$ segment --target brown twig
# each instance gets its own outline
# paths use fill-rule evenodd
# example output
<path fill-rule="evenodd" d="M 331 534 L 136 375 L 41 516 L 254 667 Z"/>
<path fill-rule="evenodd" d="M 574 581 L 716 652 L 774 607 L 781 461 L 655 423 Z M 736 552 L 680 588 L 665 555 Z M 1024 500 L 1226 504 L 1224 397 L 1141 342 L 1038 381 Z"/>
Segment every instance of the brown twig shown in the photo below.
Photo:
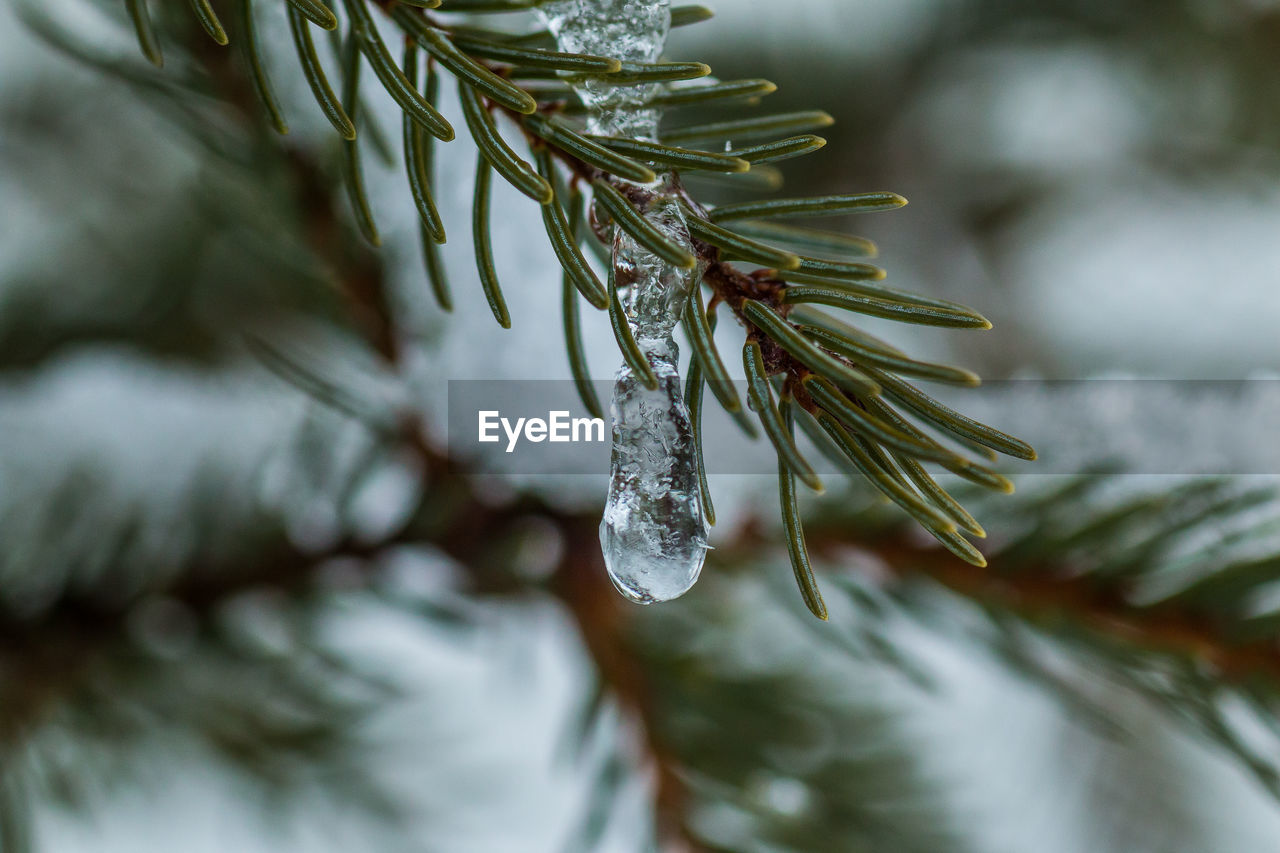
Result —
<path fill-rule="evenodd" d="M 970 600 L 1016 614 L 1026 622 L 1051 631 L 1058 626 L 1082 627 L 1108 644 L 1177 658 L 1197 664 L 1226 682 L 1242 683 L 1259 676 L 1280 685 L 1280 646 L 1275 638 L 1237 641 L 1226 632 L 1221 624 L 1203 611 L 1174 602 L 1143 607 L 1133 604 L 1127 583 L 1074 572 L 1050 560 L 1015 572 L 1005 571 L 997 554 L 988 567 L 980 568 L 964 563 L 939 547 L 923 544 L 900 526 L 862 543 L 897 580 L 929 579 Z M 837 559 L 839 552 L 849 547 L 848 529 L 811 524 L 805 530 L 811 551 Z"/>
<path fill-rule="evenodd" d="M 490 565 L 486 544 L 531 518 L 553 519 L 567 545 L 552 587 L 576 619 L 601 678 L 637 722 L 641 740 L 657 771 L 657 804 L 667 834 L 684 836 L 681 819 L 684 789 L 671 758 L 656 741 L 643 670 L 627 649 L 628 621 L 621 602 L 608 583 L 598 545 L 597 518 L 559 512 L 533 496 L 523 495 L 504 506 L 493 507 L 478 499 L 466 476 L 453 471 L 449 461 L 426 439 L 418 417 L 409 415 L 402 425 L 401 438 L 420 455 L 428 488 L 454 497 L 447 524 L 411 523 L 406 531 L 421 531 L 425 525 L 434 528 L 433 543 L 471 570 L 477 587 L 493 592 L 513 587 L 512 579 L 479 567 Z M 393 366 L 400 364 L 396 325 L 376 255 L 368 250 L 344 248 L 356 245 L 334 216 L 335 204 L 329 181 L 302 152 L 290 149 L 288 159 L 313 249 L 334 267 L 353 308 L 358 327 L 375 350 Z M 168 593 L 189 604 L 208 606 L 240 590 L 242 583 L 286 588 L 305 582 L 313 566 L 333 556 L 366 556 L 406 540 L 404 534 L 373 548 L 344 541 L 326 554 L 305 557 L 288 550 L 228 584 L 188 581 Z M 252 115 L 253 93 L 237 66 L 201 40 L 206 66 L 229 102 L 240 107 L 242 115 Z M 590 176 L 591 166 L 571 158 L 582 177 Z M 696 849 L 686 836 L 686 848 Z"/>

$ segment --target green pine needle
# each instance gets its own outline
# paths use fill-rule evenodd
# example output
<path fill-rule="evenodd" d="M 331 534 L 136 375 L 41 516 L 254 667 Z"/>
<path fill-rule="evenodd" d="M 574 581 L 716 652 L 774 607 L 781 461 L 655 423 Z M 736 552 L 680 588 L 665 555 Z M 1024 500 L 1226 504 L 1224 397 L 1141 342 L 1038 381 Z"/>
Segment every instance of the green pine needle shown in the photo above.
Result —
<path fill-rule="evenodd" d="M 698 473 L 700 499 L 704 516 L 709 526 L 715 526 L 716 517 L 711 495 L 704 459 L 702 435 L 702 408 L 704 385 L 702 373 L 697 359 L 691 359 L 685 385 L 685 401 L 689 410 L 691 431 L 693 436 L 695 463 Z"/>
<path fill-rule="evenodd" d="M 521 192 L 541 204 L 552 202 L 553 194 L 551 185 L 535 171 L 533 167 L 513 150 L 502 137 L 492 117 L 484 105 L 479 94 L 467 84 L 459 81 L 459 93 L 467 125 L 481 153 L 499 174 Z"/>
<path fill-rule="evenodd" d="M 636 161 L 617 153 L 557 121 L 535 114 L 525 119 L 524 124 L 532 132 L 555 147 L 565 151 L 600 170 L 637 183 L 652 183 L 657 177 L 653 170 Z"/>
<path fill-rule="evenodd" d="M 218 45 L 227 45 L 229 40 L 220 20 L 207 0 L 190 0 L 194 11 L 203 28 Z"/>
<path fill-rule="evenodd" d="M 621 69 L 624 65 L 618 59 L 582 54 L 576 54 L 522 47 L 455 35 L 453 42 L 458 48 L 471 55 L 495 61 L 531 68 L 537 68 L 568 72 L 610 74 Z"/>
<path fill-rule="evenodd" d="M 145 0 L 125 0 L 126 9 L 133 23 L 139 46 L 145 58 L 158 68 L 163 67 L 164 63 L 162 51 L 155 33 L 148 9 Z"/>
<path fill-rule="evenodd" d="M 687 169 L 734 173 L 745 172 L 751 168 L 751 162 L 733 155 L 678 148 L 640 139 L 595 136 L 590 138 L 613 150 L 650 165 L 671 169 Z"/>
<path fill-rule="evenodd" d="M 492 171 L 489 163 L 482 154 L 478 159 L 476 171 L 473 207 L 473 235 L 478 273 L 485 297 L 495 318 L 504 329 L 511 327 L 511 318 L 500 288 L 493 259 L 490 236 L 491 231 L 489 215 L 490 189 Z"/>
<path fill-rule="evenodd" d="M 808 303 L 841 308 L 854 312 L 909 323 L 954 328 L 991 329 L 991 323 L 979 314 L 968 309 L 927 305 L 902 300 L 891 294 L 880 296 L 867 296 L 857 291 L 865 290 L 841 281 L 821 284 L 788 286 L 782 293 L 782 302 L 789 305 Z"/>
<path fill-rule="evenodd" d="M 393 8 L 391 12 L 393 18 L 409 36 L 415 38 L 443 66 L 456 76 L 506 108 L 522 114 L 532 114 L 537 108 L 537 102 L 533 97 L 458 49 L 451 40 L 411 9 L 401 6 Z"/>
<path fill-rule="evenodd" d="M 627 365 L 643 385 L 650 390 L 656 390 L 659 384 L 658 379 L 644 353 L 640 348 L 634 338 L 627 315 L 618 295 L 614 269 L 611 265 L 608 280 L 609 314 L 611 325 L 617 342 Z"/>
<path fill-rule="evenodd" d="M 874 243 L 864 238 L 838 233 L 793 226 L 764 220 L 748 220 L 734 222 L 735 231 L 745 236 L 792 246 L 800 250 L 863 258 L 875 258 L 879 251 Z"/>
<path fill-rule="evenodd" d="M 981 383 L 979 377 L 971 371 L 962 368 L 917 360 L 885 351 L 818 326 L 802 324 L 797 327 L 801 333 L 828 350 L 856 362 L 865 362 L 872 366 L 881 367 L 899 374 L 964 386 L 976 386 Z"/>
<path fill-rule="evenodd" d="M 815 135 L 806 134 L 744 148 L 729 150 L 728 154 L 745 160 L 754 165 L 778 162 L 802 156 L 825 147 L 826 139 Z"/>
<path fill-rule="evenodd" d="M 790 216 L 808 216 L 887 211 L 900 208 L 908 204 L 906 199 L 894 193 L 884 192 L 831 195 L 806 198 L 776 199 L 725 205 L 714 208 L 709 215 L 712 221 L 725 222 L 737 219 L 748 219 Z"/>
<path fill-rule="evenodd" d="M 672 28 L 692 25 L 709 20 L 714 16 L 714 12 L 705 6 L 697 5 L 686 5 L 671 8 L 670 12 Z"/>
<path fill-rule="evenodd" d="M 582 340 L 577 300 L 579 295 L 570 276 L 565 271 L 562 275 L 562 311 L 567 353 L 576 389 L 585 408 L 593 417 L 603 419 L 604 414 L 591 377 Z M 569 207 L 569 227 L 575 241 L 580 239 L 584 203 L 581 194 L 574 190 L 570 194 Z"/>
<path fill-rule="evenodd" d="M 435 243 L 444 243 L 446 238 L 444 227 L 436 205 L 430 191 L 430 182 L 425 148 L 427 136 L 420 125 L 406 113 L 402 116 L 402 134 L 408 185 L 423 227 Z M 404 74 L 415 88 L 418 77 L 418 51 L 414 42 L 406 42 L 404 57 Z"/>
<path fill-rule="evenodd" d="M 640 244 L 671 265 L 686 270 L 694 269 L 696 258 L 692 253 L 677 243 L 632 206 L 624 196 L 604 179 L 597 179 L 593 184 L 596 199 L 609 213 L 620 227 Z"/>
<path fill-rule="evenodd" d="M 725 81 L 707 85 L 681 87 L 658 93 L 645 102 L 645 106 L 659 107 L 666 109 L 690 106 L 701 106 L 711 101 L 728 100 L 743 98 L 759 98 L 776 92 L 778 86 L 770 81 L 761 79 L 744 79 L 746 80 Z"/>
<path fill-rule="evenodd" d="M 694 237 L 719 248 L 731 257 L 778 269 L 795 269 L 800 263 L 800 258 L 795 254 L 763 244 L 735 233 L 702 218 L 691 210 L 686 218 L 690 232 Z"/>
<path fill-rule="evenodd" d="M 558 200 L 554 200 L 541 208 L 545 227 L 558 260 L 579 291 L 590 304 L 601 309 L 609 307 L 610 303 L 607 291 L 581 253 L 576 239 L 572 235 L 566 215 Z M 554 168 L 547 148 L 540 148 L 534 153 L 539 173 L 549 184 L 554 185 Z"/>
<path fill-rule="evenodd" d="M 936 444 L 924 441 L 897 427 L 871 415 L 867 410 L 868 402 L 860 399 L 856 402 L 848 398 L 831 382 L 819 376 L 808 376 L 803 381 L 804 387 L 818 405 L 859 434 L 916 457 L 936 462 L 951 462 L 957 458 L 956 454 Z"/>
<path fill-rule="evenodd" d="M 246 62 L 255 91 L 275 130 L 282 135 L 289 133 L 289 129 L 278 100 L 262 62 L 260 46 L 258 42 L 252 0 L 239 0 L 240 23 L 244 36 L 243 48 Z"/>
<path fill-rule="evenodd" d="M 334 13 L 320 0 L 288 0 L 292 8 L 308 20 L 325 30 L 333 31 L 338 27 L 338 21 Z"/>
<path fill-rule="evenodd" d="M 706 376 L 706 381 L 724 409 L 732 413 L 740 412 L 742 408 L 738 395 L 715 345 L 713 331 L 704 306 L 700 285 L 695 284 L 692 288 L 683 315 L 683 323 L 686 335 L 692 348 L 693 356 Z"/>
<path fill-rule="evenodd" d="M 814 491 L 821 493 L 824 489 L 820 479 L 800 453 L 775 404 L 760 345 L 755 340 L 748 340 L 744 346 L 743 354 L 748 390 L 748 402 L 751 408 L 758 416 L 766 434 L 774 446 L 782 463 Z"/>
<path fill-rule="evenodd" d="M 325 116 L 344 139 L 353 141 L 356 137 L 355 125 L 345 111 L 329 83 L 315 49 L 306 18 L 296 4 L 289 6 L 289 22 L 302 71 L 316 100 Z"/>
<path fill-rule="evenodd" d="M 668 143 L 708 143 L 731 139 L 737 141 L 781 134 L 799 134 L 831 126 L 835 121 L 828 113 L 821 111 L 804 111 L 705 124 L 663 131 L 662 140 Z"/>
<path fill-rule="evenodd" d="M 361 50 L 386 90 L 401 109 L 418 123 L 429 133 L 445 142 L 454 139 L 454 129 L 433 106 L 427 102 L 405 76 L 382 40 L 370 15 L 365 0 L 344 0 L 352 20 L 352 29 Z"/>
<path fill-rule="evenodd" d="M 887 396 L 914 412 L 920 417 L 943 430 L 978 443 L 1001 453 L 1025 460 L 1037 459 L 1036 451 L 1027 443 L 967 417 L 940 403 L 907 383 L 881 370 L 871 369 L 870 373 L 882 386 Z"/>
<path fill-rule="evenodd" d="M 778 471 L 780 504 L 788 553 L 797 584 L 807 608 L 820 620 L 827 621 L 828 613 L 825 603 L 817 586 L 816 578 L 810 562 L 805 541 L 795 486 L 795 473 L 780 457 Z M 793 425 L 790 402 L 784 400 L 780 406 L 780 414 L 788 437 L 792 435 Z"/>
<path fill-rule="evenodd" d="M 878 465 L 868 450 L 868 445 L 859 438 L 852 435 L 830 414 L 821 411 L 815 414 L 817 421 L 833 442 L 860 474 L 878 490 L 923 525 L 940 530 L 955 529 L 954 523 L 943 511 L 929 504 Z"/>
<path fill-rule="evenodd" d="M 342 167 L 349 198 L 360 232 L 371 245 L 376 247 L 381 245 L 381 238 L 374 219 L 365 188 L 358 141 L 353 138 L 342 143 Z M 357 120 L 359 100 L 358 87 L 360 66 L 359 53 L 355 37 L 351 34 L 343 47 L 342 54 L 344 78 L 342 104 L 344 111 L 353 123 Z"/>
<path fill-rule="evenodd" d="M 607 74 L 608 81 L 612 83 L 650 83 L 679 81 L 702 78 L 710 74 L 711 67 L 701 62 L 663 62 L 645 63 L 624 61 L 620 63 L 619 68 L 612 73 Z"/>
<path fill-rule="evenodd" d="M 748 301 L 743 306 L 744 316 L 761 332 L 818 375 L 825 377 L 851 393 L 863 395 L 877 395 L 880 390 L 878 385 L 864 373 L 824 351 L 803 336 L 798 330 L 772 309 L 760 302 Z"/>

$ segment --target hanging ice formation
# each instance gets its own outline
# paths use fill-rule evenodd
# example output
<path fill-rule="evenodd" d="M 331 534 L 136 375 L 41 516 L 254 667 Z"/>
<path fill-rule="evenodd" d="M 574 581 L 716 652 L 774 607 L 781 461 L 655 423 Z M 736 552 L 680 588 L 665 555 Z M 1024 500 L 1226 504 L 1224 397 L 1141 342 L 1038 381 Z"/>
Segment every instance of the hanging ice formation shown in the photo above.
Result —
<path fill-rule="evenodd" d="M 677 347 L 671 335 L 688 294 L 702 270 L 684 270 L 667 264 L 615 227 L 611 270 L 633 334 L 658 379 L 657 389 L 647 389 L 625 363 L 616 374 L 611 408 L 612 428 L 611 479 L 599 536 L 612 583 L 629 599 L 644 604 L 674 599 L 692 588 L 705 560 L 707 531 L 701 503 L 690 415 L 681 393 Z M 539 9 L 561 50 L 642 62 L 657 61 L 670 28 L 669 0 L 554 0 Z M 589 133 L 656 140 L 659 111 L 641 106 L 656 93 L 653 85 L 612 85 L 597 77 L 576 85 L 587 107 Z M 681 209 L 669 195 L 670 175 L 660 175 L 656 183 L 644 186 L 654 200 L 644 214 L 678 243 L 690 244 Z"/>

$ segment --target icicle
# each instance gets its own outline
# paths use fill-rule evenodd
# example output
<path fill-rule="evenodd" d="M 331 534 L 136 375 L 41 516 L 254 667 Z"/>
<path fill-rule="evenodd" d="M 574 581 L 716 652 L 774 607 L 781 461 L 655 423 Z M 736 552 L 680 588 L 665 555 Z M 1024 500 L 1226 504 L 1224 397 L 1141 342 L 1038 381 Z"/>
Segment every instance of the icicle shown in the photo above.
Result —
<path fill-rule="evenodd" d="M 609 493 L 599 533 L 606 564 L 614 585 L 628 598 L 644 604 L 676 598 L 695 584 L 705 559 L 707 532 L 701 501 L 690 416 L 682 397 L 677 347 L 671 335 L 688 294 L 701 272 L 674 268 L 637 244 L 620 229 L 615 229 L 610 273 L 622 299 L 633 335 L 659 380 L 657 389 L 647 389 L 624 363 L 617 373 L 611 410 L 613 444 Z M 642 62 L 658 60 L 670 26 L 669 0 L 557 0 L 539 7 L 561 50 Z M 589 108 L 588 131 L 597 134 L 656 140 L 659 111 L 637 107 L 654 95 L 656 86 L 613 86 L 599 78 L 582 83 L 578 91 Z M 656 199 L 644 214 L 679 243 L 690 245 L 681 210 L 668 195 L 670 175 L 645 188 Z"/>
<path fill-rule="evenodd" d="M 616 586 L 627 596 L 642 603 L 672 599 L 686 592 L 697 579 L 704 562 L 707 536 L 699 489 L 698 473 L 689 412 L 682 398 L 676 347 L 671 335 L 688 286 L 688 272 L 669 267 L 619 232 L 613 246 L 614 271 L 618 284 L 629 284 L 628 314 L 636 340 L 658 378 L 658 388 L 648 390 L 625 364 L 617 371 L 611 409 L 613 446 L 609 492 L 600 532 L 606 565 Z"/>

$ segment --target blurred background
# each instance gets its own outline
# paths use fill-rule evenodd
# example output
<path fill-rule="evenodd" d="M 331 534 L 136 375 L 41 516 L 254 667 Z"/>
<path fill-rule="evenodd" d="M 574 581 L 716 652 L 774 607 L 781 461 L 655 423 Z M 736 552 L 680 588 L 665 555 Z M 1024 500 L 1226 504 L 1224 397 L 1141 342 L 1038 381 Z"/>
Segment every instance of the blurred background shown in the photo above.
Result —
<path fill-rule="evenodd" d="M 456 308 L 446 316 L 431 298 L 400 164 L 397 110 L 366 73 L 364 167 L 384 247 L 361 244 L 340 187 L 336 142 L 299 73 L 279 1 L 255 4 L 261 44 L 292 132 L 282 139 L 269 132 L 235 55 L 202 35 L 185 4 L 152 4 L 167 50 L 163 72 L 142 61 L 121 4 L 107 0 L 6 1 L 0 11 L 0 852 L 33 851 L 991 851 L 1186 853 L 1280 850 L 1276 521 L 1269 477 L 1024 476 L 1014 497 L 971 498 L 988 532 L 989 569 L 965 571 L 854 483 L 804 507 L 831 621 L 812 621 L 797 596 L 780 536 L 773 477 L 713 477 L 719 520 L 703 581 L 681 601 L 645 609 L 624 604 L 604 578 L 596 536 L 606 477 L 469 477 L 443 446 L 448 380 L 567 378 L 556 265 L 534 204 L 495 184 L 493 243 L 514 326 L 503 332 L 488 315 L 467 240 L 475 149 L 465 138 L 437 147 L 436 196 L 452 238 L 443 248 Z M 972 305 L 995 323 L 988 333 L 869 326 L 921 356 L 965 364 L 986 377 L 1236 379 L 1268 376 L 1280 358 L 1280 4 L 1271 0 L 715 0 L 715 20 L 673 32 L 667 56 L 708 62 L 720 78 L 765 77 L 780 84 L 770 109 L 824 108 L 837 118 L 824 152 L 786 167 L 788 193 L 891 189 L 912 200 L 896 213 L 827 223 L 877 240 L 890 283 Z M 588 316 L 584 330 L 594 374 L 607 379 L 620 360 L 605 317 Z M 746 196 L 709 182 L 695 187 L 708 201 Z M 456 93 L 446 80 L 442 109 L 457 120 Z"/>

